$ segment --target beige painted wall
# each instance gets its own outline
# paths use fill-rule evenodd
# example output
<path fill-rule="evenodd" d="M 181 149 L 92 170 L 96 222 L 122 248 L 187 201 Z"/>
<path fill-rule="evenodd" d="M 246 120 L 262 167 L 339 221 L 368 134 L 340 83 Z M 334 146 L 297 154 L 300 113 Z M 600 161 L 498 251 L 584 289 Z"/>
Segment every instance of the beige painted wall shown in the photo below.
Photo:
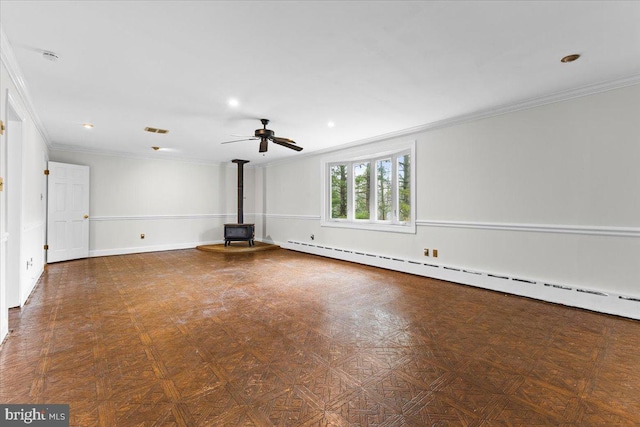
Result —
<path fill-rule="evenodd" d="M 316 244 L 370 252 L 489 272 L 640 296 L 640 167 L 640 121 L 637 117 L 640 106 L 640 84 L 605 92 L 415 134 L 417 162 L 417 234 L 411 235 L 362 230 L 347 230 L 320 226 L 321 193 L 320 172 L 323 160 L 337 154 L 313 155 L 266 166 L 266 232 L 276 243 L 291 240 L 311 242 L 310 235 L 314 234 Z M 439 259 L 423 258 L 423 248 L 439 249 Z M 384 150 L 386 141 L 369 144 L 371 148 Z M 357 147 L 341 150 L 347 159 Z"/>
<path fill-rule="evenodd" d="M 0 195 L 0 274 L 0 341 L 8 332 L 7 291 L 17 294 L 21 305 L 25 302 L 43 271 L 44 263 L 45 198 L 46 188 L 43 172 L 43 167 L 48 151 L 44 137 L 40 134 L 18 87 L 11 77 L 5 62 L 5 51 L 0 66 L 0 118 L 7 128 L 5 134 L 0 139 L 0 174 L 5 180 L 5 189 Z M 13 126 L 21 126 L 19 142 L 21 155 L 21 171 L 20 178 L 21 184 L 20 201 L 11 205 L 7 203 L 7 195 L 13 186 L 8 177 L 8 167 L 16 167 L 7 164 L 7 138 Z M 10 234 L 5 220 L 9 217 L 9 211 L 16 213 L 22 221 L 18 230 Z M 11 240 L 20 242 L 16 256 L 10 259 L 17 259 L 17 263 L 12 261 L 11 265 L 7 265 L 8 253 L 12 248 Z M 19 116 L 19 121 L 10 121 L 8 115 L 8 106 Z M 10 275 L 11 279 L 7 280 L 7 270 L 13 270 Z"/>
<path fill-rule="evenodd" d="M 237 168 L 235 164 L 206 164 L 148 158 L 137 158 L 79 152 L 51 151 L 51 160 L 89 166 L 91 171 L 90 208 L 90 255 L 94 256 L 193 247 L 197 245 L 223 241 L 223 223 L 236 222 L 237 180 Z M 254 169 L 245 165 L 245 223 L 255 219 Z M 145 239 L 140 239 L 140 234 L 145 234 Z"/>

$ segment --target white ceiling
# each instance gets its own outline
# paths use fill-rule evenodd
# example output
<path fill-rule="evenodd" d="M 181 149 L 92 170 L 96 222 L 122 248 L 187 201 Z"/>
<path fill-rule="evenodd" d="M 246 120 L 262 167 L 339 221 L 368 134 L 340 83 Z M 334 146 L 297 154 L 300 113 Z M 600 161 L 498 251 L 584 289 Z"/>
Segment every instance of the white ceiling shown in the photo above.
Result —
<path fill-rule="evenodd" d="M 640 2 L 590 1 L 472 1 L 468 2 L 382 1 L 20 1 L 0 1 L 1 29 L 6 35 L 51 147 L 227 162 L 235 157 L 262 163 L 399 132 L 607 82 L 634 79 L 640 75 Z M 262 117 L 271 119 L 269 128 L 305 147 L 301 154 L 271 143 L 267 155 L 258 154 L 258 140 L 221 145 L 222 141 L 238 139 L 232 135 L 252 135 Z M 560 57 L 577 52 L 583 56 L 572 64 L 561 64 Z M 143 132 L 145 126 L 168 129 L 166 136 Z M 55 63 L 42 58 L 42 51 L 53 51 L 61 58 Z M 80 127 L 85 121 L 96 125 L 91 131 Z M 241 103 L 235 109 L 227 104 L 232 97 Z M 153 152 L 151 145 L 174 150 Z"/>

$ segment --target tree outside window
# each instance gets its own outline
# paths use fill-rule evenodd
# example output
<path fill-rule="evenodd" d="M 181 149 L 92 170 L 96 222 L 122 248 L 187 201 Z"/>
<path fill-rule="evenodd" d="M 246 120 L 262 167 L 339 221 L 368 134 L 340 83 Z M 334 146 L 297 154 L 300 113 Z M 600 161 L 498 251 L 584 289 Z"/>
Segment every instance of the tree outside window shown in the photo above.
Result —
<path fill-rule="evenodd" d="M 367 162 L 359 162 L 354 164 L 354 193 L 355 219 L 370 219 L 370 201 L 371 197 L 370 180 L 370 162 L 366 161 Z"/>
<path fill-rule="evenodd" d="M 326 208 L 322 215 L 322 225 L 350 228 L 372 229 L 408 233 L 415 232 L 415 207 L 413 207 L 415 178 L 411 160 L 415 149 L 406 145 L 400 150 L 363 156 L 351 160 L 326 163 Z"/>
<path fill-rule="evenodd" d="M 398 194 L 398 220 L 401 222 L 409 222 L 411 219 L 411 171 L 410 155 L 406 154 L 397 157 Z"/>
<path fill-rule="evenodd" d="M 392 207 L 392 184 L 391 179 L 392 175 L 391 166 L 392 164 L 391 159 L 384 159 L 376 161 L 376 189 L 377 211 L 377 220 L 383 221 L 387 221 L 391 219 Z"/>
<path fill-rule="evenodd" d="M 331 219 L 346 219 L 347 217 L 348 196 L 347 183 L 347 165 L 345 164 L 331 166 L 330 177 L 331 175 Z"/>

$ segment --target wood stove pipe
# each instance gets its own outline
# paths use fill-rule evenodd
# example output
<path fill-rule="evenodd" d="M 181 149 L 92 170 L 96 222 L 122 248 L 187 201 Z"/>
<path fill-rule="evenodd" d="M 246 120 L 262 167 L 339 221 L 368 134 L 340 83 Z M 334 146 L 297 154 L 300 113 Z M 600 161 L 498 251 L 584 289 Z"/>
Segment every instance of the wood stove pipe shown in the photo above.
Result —
<path fill-rule="evenodd" d="M 244 224 L 243 217 L 243 179 L 244 175 L 243 171 L 243 167 L 245 163 L 250 163 L 246 160 L 235 159 L 231 162 L 238 164 L 237 177 L 237 190 L 238 194 L 237 211 L 237 224 Z"/>

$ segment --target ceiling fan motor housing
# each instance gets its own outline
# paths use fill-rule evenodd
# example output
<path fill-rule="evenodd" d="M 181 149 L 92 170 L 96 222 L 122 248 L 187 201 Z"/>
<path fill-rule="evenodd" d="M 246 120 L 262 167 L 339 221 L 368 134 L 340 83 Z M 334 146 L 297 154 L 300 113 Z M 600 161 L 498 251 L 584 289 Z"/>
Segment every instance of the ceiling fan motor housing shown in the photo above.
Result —
<path fill-rule="evenodd" d="M 275 133 L 271 130 L 264 128 L 266 129 L 256 129 L 254 134 L 256 138 L 269 138 L 275 135 Z"/>

